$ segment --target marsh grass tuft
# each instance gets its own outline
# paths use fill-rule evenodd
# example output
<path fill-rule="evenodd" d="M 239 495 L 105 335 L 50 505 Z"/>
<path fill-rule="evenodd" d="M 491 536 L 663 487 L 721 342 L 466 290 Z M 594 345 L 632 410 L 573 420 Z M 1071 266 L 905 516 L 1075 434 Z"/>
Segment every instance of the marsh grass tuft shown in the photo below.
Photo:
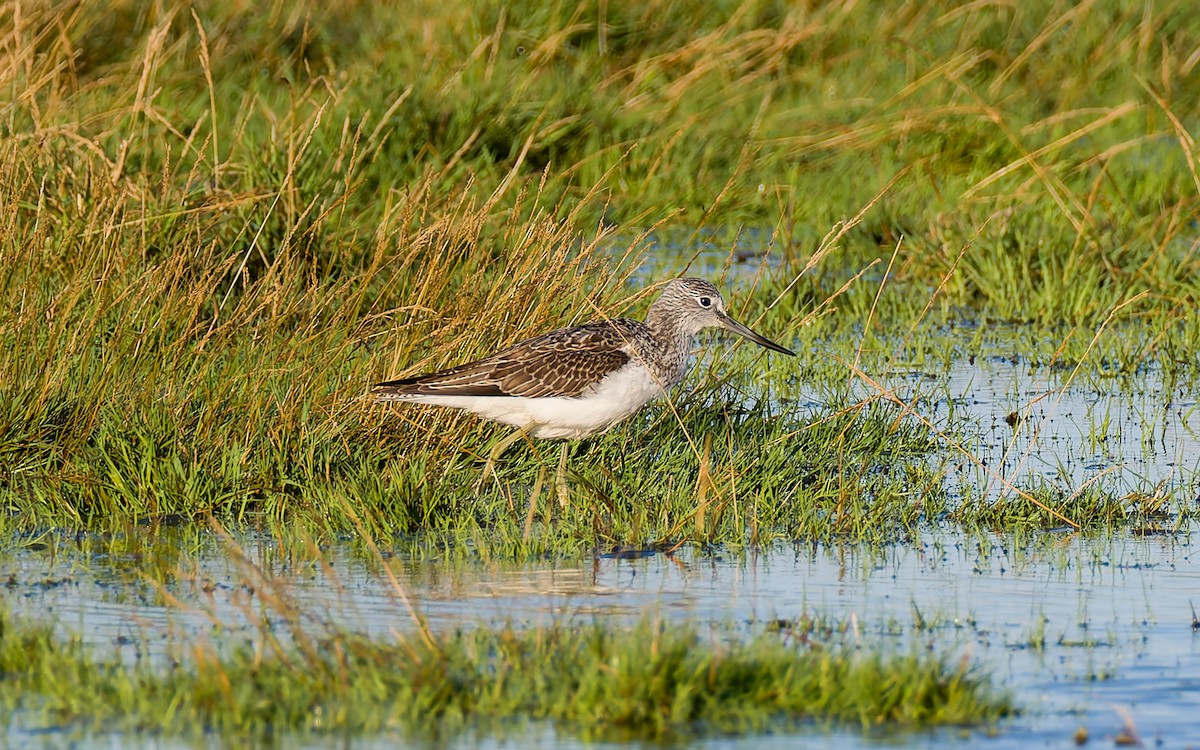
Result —
<path fill-rule="evenodd" d="M 985 527 L 1009 529 L 1061 529 L 1070 527 L 1062 522 L 1065 517 L 1091 529 L 1120 527 L 1127 524 L 1133 514 L 1132 509 L 1126 501 L 1093 484 L 1070 493 L 1046 482 L 1022 491 L 1021 497 L 1008 497 L 993 501 L 979 500 L 966 502 L 952 514 L 953 518 L 967 524 L 977 524 Z M 1038 501 L 1030 504 L 1026 496 L 1031 496 Z"/>
<path fill-rule="evenodd" d="M 914 730 L 944 725 L 988 725 L 1013 712 L 1012 700 L 967 665 L 921 651 L 897 654 L 828 644 L 820 648 L 788 643 L 776 633 L 745 641 L 647 620 L 627 630 L 601 625 L 555 625 L 526 629 L 480 627 L 443 634 L 428 642 L 414 635 L 383 641 L 343 634 L 294 648 L 196 645 L 179 654 L 174 667 L 95 654 L 75 640 L 56 639 L 49 630 L 5 619 L 0 624 L 0 705 L 17 711 L 25 728 L 77 726 L 183 734 L 212 733 L 225 738 L 282 736 L 286 734 L 400 731 L 410 736 L 445 739 L 470 729 L 486 731 L 543 720 L 592 740 L 678 741 L 695 736 L 768 731 L 811 723 Z"/>

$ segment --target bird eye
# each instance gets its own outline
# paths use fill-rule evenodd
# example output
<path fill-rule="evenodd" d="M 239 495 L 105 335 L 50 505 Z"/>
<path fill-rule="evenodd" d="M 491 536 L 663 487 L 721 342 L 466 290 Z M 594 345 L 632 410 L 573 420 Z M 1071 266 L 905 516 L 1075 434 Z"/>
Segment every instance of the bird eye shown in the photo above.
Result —
<path fill-rule="evenodd" d="M 704 308 L 709 308 L 712 303 L 711 299 L 708 297 L 702 297 L 698 299 L 699 305 Z"/>

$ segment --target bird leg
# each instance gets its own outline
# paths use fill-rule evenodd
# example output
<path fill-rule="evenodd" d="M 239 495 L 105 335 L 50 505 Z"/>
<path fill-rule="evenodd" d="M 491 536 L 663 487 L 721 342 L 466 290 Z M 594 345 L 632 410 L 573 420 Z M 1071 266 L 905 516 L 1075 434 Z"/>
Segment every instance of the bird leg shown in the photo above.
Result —
<path fill-rule="evenodd" d="M 495 471 L 495 464 L 500 455 L 513 444 L 528 435 L 525 430 L 518 428 L 511 434 L 498 442 L 490 451 L 479 479 L 476 484 L 475 489 L 476 494 L 481 493 L 483 485 L 491 474 L 499 483 L 499 478 Z"/>
<path fill-rule="evenodd" d="M 563 441 L 560 450 L 560 454 L 558 470 L 556 480 L 556 488 L 561 508 L 566 508 L 569 502 L 569 490 L 566 479 L 567 462 L 569 446 L 568 441 Z"/>

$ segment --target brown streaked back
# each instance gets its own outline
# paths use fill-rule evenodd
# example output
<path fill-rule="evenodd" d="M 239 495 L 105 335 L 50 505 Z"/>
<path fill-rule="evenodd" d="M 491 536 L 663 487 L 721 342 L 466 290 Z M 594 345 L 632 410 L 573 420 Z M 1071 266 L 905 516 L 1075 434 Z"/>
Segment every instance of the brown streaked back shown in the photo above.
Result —
<path fill-rule="evenodd" d="M 403 400 L 416 396 L 454 396 L 543 398 L 548 397 L 578 397 L 611 373 L 626 365 L 632 358 L 631 340 L 647 336 L 644 323 L 623 318 L 552 331 L 524 341 L 480 360 L 433 373 L 379 383 L 372 390 L 377 401 Z"/>

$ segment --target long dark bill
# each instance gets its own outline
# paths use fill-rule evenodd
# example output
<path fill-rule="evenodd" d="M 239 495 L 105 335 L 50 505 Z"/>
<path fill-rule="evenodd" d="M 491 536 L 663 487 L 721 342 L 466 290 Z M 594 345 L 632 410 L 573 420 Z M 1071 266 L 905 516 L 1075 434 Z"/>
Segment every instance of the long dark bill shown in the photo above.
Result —
<path fill-rule="evenodd" d="M 756 333 L 746 326 L 734 320 L 726 315 L 721 315 L 724 327 L 768 349 L 791 356 L 795 356 L 795 353 L 784 347 Z"/>

